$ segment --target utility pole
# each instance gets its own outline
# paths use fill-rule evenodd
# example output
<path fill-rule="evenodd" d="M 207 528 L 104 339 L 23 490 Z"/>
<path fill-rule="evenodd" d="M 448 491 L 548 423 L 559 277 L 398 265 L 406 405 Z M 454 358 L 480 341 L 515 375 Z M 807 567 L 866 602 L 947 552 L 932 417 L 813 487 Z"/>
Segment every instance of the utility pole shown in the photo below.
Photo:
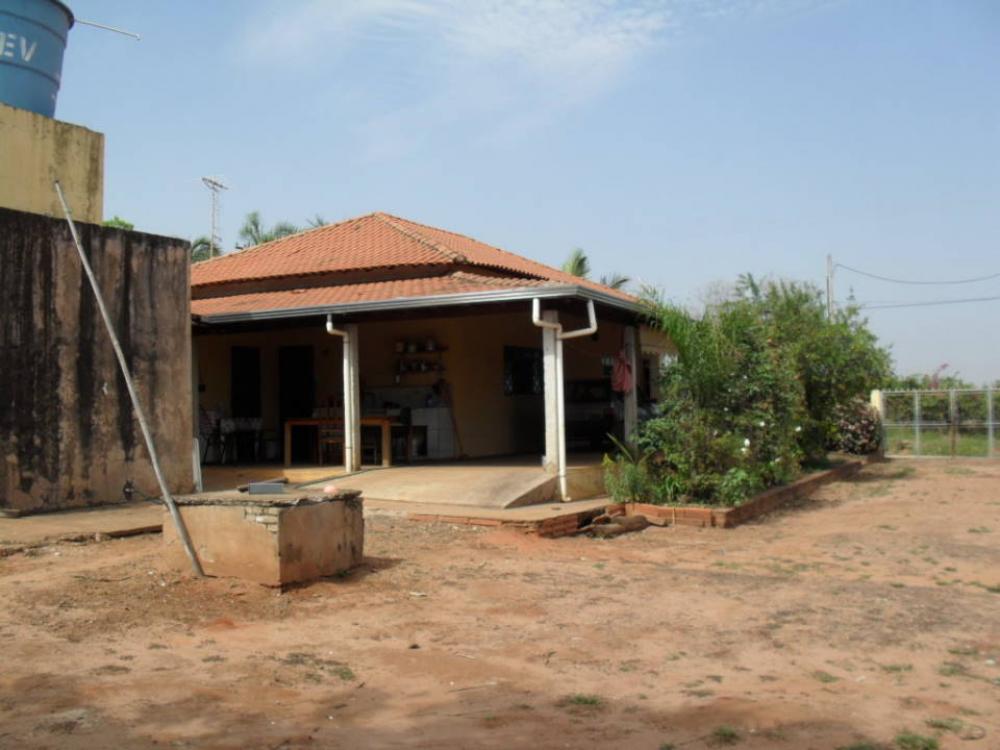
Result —
<path fill-rule="evenodd" d="M 216 178 L 210 177 L 202 177 L 202 182 L 211 192 L 211 219 L 210 250 L 209 257 L 216 257 L 216 248 L 221 246 L 221 238 L 218 233 L 219 207 L 219 193 L 229 188 Z"/>
<path fill-rule="evenodd" d="M 833 319 L 833 309 L 834 303 L 833 299 L 834 291 L 834 265 L 832 255 L 828 253 L 827 258 L 826 281 L 826 300 L 828 321 Z"/>

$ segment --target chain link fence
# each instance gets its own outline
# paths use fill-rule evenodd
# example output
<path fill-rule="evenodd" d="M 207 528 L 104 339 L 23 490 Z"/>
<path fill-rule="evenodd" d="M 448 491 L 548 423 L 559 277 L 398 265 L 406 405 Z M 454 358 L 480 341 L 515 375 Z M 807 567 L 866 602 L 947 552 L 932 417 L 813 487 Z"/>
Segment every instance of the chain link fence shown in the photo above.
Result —
<path fill-rule="evenodd" d="M 902 457 L 997 457 L 995 441 L 997 422 L 996 392 L 992 388 L 982 389 L 964 389 L 897 391 L 889 390 L 872 392 L 872 403 L 879 412 L 882 422 L 884 451 L 887 456 Z"/>

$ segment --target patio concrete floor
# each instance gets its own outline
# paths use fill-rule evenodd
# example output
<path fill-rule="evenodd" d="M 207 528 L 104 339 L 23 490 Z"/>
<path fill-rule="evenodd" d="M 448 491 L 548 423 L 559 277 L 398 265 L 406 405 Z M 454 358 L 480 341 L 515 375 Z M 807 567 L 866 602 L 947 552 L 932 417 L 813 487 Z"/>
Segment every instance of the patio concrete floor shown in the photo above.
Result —
<path fill-rule="evenodd" d="M 163 508 L 159 504 L 148 502 L 134 502 L 127 504 L 52 512 L 14 518 L 0 517 L 0 551 L 34 546 L 53 541 L 81 540 L 99 535 L 114 537 L 159 531 L 163 520 Z"/>
<path fill-rule="evenodd" d="M 331 485 L 339 488 L 360 490 L 365 501 L 387 501 L 494 509 L 513 508 L 550 502 L 556 499 L 556 477 L 544 471 L 536 457 L 517 456 L 500 458 L 390 467 L 383 469 L 374 469 L 324 482 L 301 486 L 311 488 Z M 576 457 L 569 462 L 569 473 L 580 489 L 570 494 L 575 498 L 600 496 L 604 491 L 583 490 L 584 483 L 593 486 L 594 476 L 600 475 L 600 460 L 591 455 Z"/>

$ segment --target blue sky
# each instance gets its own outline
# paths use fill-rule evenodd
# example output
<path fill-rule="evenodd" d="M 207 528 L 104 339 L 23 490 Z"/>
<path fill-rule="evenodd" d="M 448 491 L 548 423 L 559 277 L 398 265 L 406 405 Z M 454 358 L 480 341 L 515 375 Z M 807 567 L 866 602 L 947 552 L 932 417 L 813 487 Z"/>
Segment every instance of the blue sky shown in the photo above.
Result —
<path fill-rule="evenodd" d="M 696 304 L 742 272 L 823 282 L 827 253 L 845 265 L 900 279 L 944 280 L 1000 273 L 1000 4 L 992 0 L 544 0 L 428 0 L 137 2 L 130 0 L 70 0 L 76 16 L 141 32 L 141 42 L 79 25 L 71 32 L 57 116 L 106 133 L 106 215 L 119 214 L 143 230 L 189 238 L 208 233 L 209 203 L 201 175 L 220 175 L 231 188 L 223 197 L 222 236 L 231 248 L 245 213 L 258 208 L 267 220 L 302 222 L 319 213 L 330 222 L 379 209 L 470 235 L 556 265 L 576 246 L 586 249 L 596 273 L 619 271 L 661 288 L 676 301 Z M 871 310 L 868 316 L 904 371 L 931 371 L 943 362 L 975 381 L 1000 378 L 999 300 L 965 305 Z M 901 286 L 866 279 L 841 269 L 836 276 L 836 297 L 888 303 L 1000 295 L 1000 279 L 962 286 Z"/>

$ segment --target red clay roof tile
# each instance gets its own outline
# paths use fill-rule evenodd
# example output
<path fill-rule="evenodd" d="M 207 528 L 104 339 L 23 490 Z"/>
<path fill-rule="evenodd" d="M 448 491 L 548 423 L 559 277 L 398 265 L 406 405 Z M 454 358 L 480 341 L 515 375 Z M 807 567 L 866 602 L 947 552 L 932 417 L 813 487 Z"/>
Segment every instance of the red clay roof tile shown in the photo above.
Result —
<path fill-rule="evenodd" d="M 406 267 L 435 266 L 479 267 L 517 275 L 517 285 L 535 279 L 582 286 L 604 292 L 628 301 L 635 301 L 633 296 L 589 280 L 576 277 L 559 270 L 453 232 L 435 228 L 383 213 L 374 213 L 313 229 L 196 264 L 192 268 L 192 287 L 203 287 L 230 282 L 249 282 L 266 279 Z M 397 283 L 407 290 L 419 288 L 418 280 L 411 279 L 398 282 L 380 282 L 348 285 L 359 289 L 387 289 Z M 349 292 L 341 286 L 310 290 L 314 297 L 324 291 L 338 298 Z M 241 295 L 248 298 L 285 294 L 290 292 Z M 204 304 L 214 300 L 195 300 L 196 313 Z"/>
<path fill-rule="evenodd" d="M 550 281 L 484 276 L 466 272 L 456 272 L 442 276 L 403 279 L 251 293 L 192 300 L 192 313 L 201 316 L 225 315 L 239 313 L 298 309 L 385 300 L 415 298 L 506 289 L 541 287 L 554 284 Z"/>

